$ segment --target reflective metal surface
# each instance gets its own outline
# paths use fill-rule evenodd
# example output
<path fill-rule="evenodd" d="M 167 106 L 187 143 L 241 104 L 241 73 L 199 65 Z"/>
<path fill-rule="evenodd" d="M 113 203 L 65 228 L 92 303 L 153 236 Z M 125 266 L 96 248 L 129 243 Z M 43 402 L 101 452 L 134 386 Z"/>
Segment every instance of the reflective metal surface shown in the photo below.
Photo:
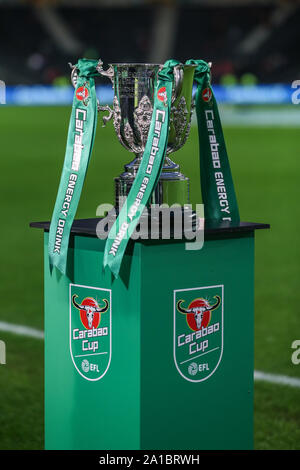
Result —
<path fill-rule="evenodd" d="M 154 94 L 158 73 L 163 66 L 159 64 L 111 64 L 107 70 L 103 70 L 103 65 L 100 61 L 97 70 L 102 75 L 109 77 L 113 84 L 114 92 L 113 109 L 107 107 L 101 107 L 103 111 L 108 110 L 109 114 L 103 117 L 104 125 L 111 117 L 119 140 L 124 147 L 131 152 L 135 153 L 136 157 L 133 161 L 125 166 L 125 172 L 115 179 L 116 189 L 116 206 L 122 205 L 122 200 L 128 195 L 138 169 L 145 147 L 151 122 L 153 108 Z M 193 106 L 192 105 L 192 94 L 193 78 L 195 66 L 178 65 L 174 69 L 174 76 L 170 122 L 170 128 L 167 155 L 180 149 L 186 141 L 190 130 Z M 166 156 L 161 176 L 151 202 L 156 204 L 178 202 L 184 204 L 189 202 L 189 181 L 180 171 L 179 166 Z M 174 185 L 169 183 L 177 181 L 176 190 Z"/>

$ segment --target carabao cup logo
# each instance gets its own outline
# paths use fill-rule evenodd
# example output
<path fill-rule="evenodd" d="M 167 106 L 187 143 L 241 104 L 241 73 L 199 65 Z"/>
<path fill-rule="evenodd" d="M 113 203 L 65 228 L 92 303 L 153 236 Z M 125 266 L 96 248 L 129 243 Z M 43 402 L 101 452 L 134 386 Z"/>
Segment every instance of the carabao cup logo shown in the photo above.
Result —
<path fill-rule="evenodd" d="M 87 380 L 94 381 L 101 379 L 106 373 L 109 367 L 111 358 L 111 294 L 110 290 L 85 286 L 70 284 L 70 352 L 73 363 L 78 373 Z"/>
<path fill-rule="evenodd" d="M 212 92 L 210 88 L 205 88 L 202 92 L 202 97 L 203 101 L 208 102 L 211 100 L 212 96 Z"/>
<path fill-rule="evenodd" d="M 206 380 L 214 374 L 220 364 L 223 352 L 223 285 L 202 287 L 174 291 L 174 359 L 177 370 L 183 378 L 191 382 L 200 382 Z"/>
<path fill-rule="evenodd" d="M 166 87 L 162 87 L 158 90 L 157 94 L 157 98 L 161 101 L 166 103 L 167 97 Z"/>
<path fill-rule="evenodd" d="M 76 98 L 80 101 L 84 101 L 88 98 L 89 94 L 88 89 L 84 86 L 80 86 L 82 87 L 78 87 L 76 91 Z"/>

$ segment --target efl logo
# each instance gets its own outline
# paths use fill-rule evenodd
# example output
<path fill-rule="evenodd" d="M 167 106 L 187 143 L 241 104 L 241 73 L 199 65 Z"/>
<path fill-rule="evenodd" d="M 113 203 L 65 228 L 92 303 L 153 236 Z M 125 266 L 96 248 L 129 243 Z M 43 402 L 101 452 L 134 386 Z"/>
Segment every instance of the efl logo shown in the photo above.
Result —
<path fill-rule="evenodd" d="M 76 96 L 79 101 L 82 101 L 87 99 L 89 95 L 88 89 L 86 87 L 82 86 L 76 90 Z"/>
<path fill-rule="evenodd" d="M 177 370 L 184 379 L 191 382 L 200 382 L 205 380 L 214 374 L 220 364 L 223 352 L 223 301 L 224 295 L 223 293 L 224 285 L 218 285 L 216 286 L 211 286 L 179 290 L 174 290 L 174 334 L 173 338 L 174 344 L 174 360 Z"/>
<path fill-rule="evenodd" d="M 210 101 L 212 97 L 212 93 L 210 88 L 205 88 L 202 93 L 202 97 L 203 101 L 208 102 Z"/>
<path fill-rule="evenodd" d="M 166 102 L 167 98 L 166 87 L 162 87 L 158 90 L 157 95 L 158 99 L 163 102 Z"/>

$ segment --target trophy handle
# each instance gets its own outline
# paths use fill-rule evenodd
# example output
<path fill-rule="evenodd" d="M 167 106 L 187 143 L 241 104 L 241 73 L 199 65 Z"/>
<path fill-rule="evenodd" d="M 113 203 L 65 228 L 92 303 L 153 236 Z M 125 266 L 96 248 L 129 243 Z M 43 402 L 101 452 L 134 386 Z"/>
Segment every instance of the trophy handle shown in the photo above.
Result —
<path fill-rule="evenodd" d="M 96 69 L 100 75 L 107 77 L 111 80 L 111 81 L 114 86 L 114 70 L 112 66 L 108 66 L 110 67 L 106 70 L 103 69 L 103 63 L 101 59 L 100 58 L 97 66 Z"/>
<path fill-rule="evenodd" d="M 74 88 L 76 88 L 78 74 L 76 66 L 74 65 L 70 62 L 68 64 L 72 70 L 71 73 L 71 82 Z"/>
<path fill-rule="evenodd" d="M 98 112 L 102 111 L 103 112 L 108 112 L 108 115 L 102 117 L 103 124 L 102 127 L 106 127 L 107 122 L 111 120 L 113 116 L 114 112 L 113 109 L 111 109 L 109 105 L 101 106 L 98 101 L 97 110 L 98 108 Z"/>
<path fill-rule="evenodd" d="M 111 81 L 113 85 L 113 89 L 114 87 L 114 70 L 112 66 L 111 66 L 106 70 L 103 69 L 103 63 L 101 59 L 100 58 L 97 66 L 96 69 L 98 73 L 102 76 L 108 77 Z M 108 115 L 107 116 L 103 116 L 102 121 L 103 119 L 103 123 L 102 127 L 105 127 L 108 121 L 112 119 L 114 113 L 113 109 L 111 109 L 109 105 L 102 106 L 98 104 L 98 111 L 102 111 L 103 112 L 108 111 Z"/>
<path fill-rule="evenodd" d="M 103 68 L 103 63 L 101 59 L 99 59 L 96 69 L 99 74 L 103 76 L 107 76 L 112 82 L 113 84 L 114 74 L 114 70 L 112 66 L 108 66 L 110 67 L 105 71 Z M 71 75 L 71 81 L 74 88 L 76 87 L 77 79 L 78 74 L 76 66 L 69 62 L 69 65 L 72 70 Z"/>
<path fill-rule="evenodd" d="M 101 106 L 98 99 L 97 100 L 97 108 L 98 112 L 102 111 L 103 112 L 108 112 L 108 115 L 102 117 L 103 123 L 102 127 L 105 127 L 107 123 L 113 116 L 113 110 L 108 106 L 110 105 Z M 103 63 L 100 58 L 97 66 L 96 69 L 97 70 L 99 74 L 106 76 L 113 80 L 114 74 L 113 68 L 111 67 L 106 71 L 104 71 L 102 67 Z M 76 66 L 75 66 L 70 63 L 69 64 L 70 68 L 72 69 L 71 74 L 71 82 L 74 88 L 76 88 L 78 73 Z"/>

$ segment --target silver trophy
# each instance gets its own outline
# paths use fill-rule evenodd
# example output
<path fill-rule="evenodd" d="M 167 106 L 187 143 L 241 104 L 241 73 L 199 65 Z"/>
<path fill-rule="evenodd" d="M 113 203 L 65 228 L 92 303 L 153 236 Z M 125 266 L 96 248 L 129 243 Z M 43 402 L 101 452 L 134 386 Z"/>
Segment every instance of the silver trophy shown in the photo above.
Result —
<path fill-rule="evenodd" d="M 159 64 L 146 64 L 128 63 L 110 64 L 108 69 L 104 70 L 102 61 L 100 59 L 96 70 L 100 75 L 108 77 L 112 82 L 114 91 L 113 108 L 98 105 L 98 110 L 108 112 L 103 118 L 104 126 L 111 119 L 120 142 L 128 151 L 135 153 L 135 158 L 129 163 L 125 165 L 125 170 L 119 177 L 115 178 L 115 207 L 118 211 L 128 195 L 138 170 L 146 144 L 151 121 L 153 108 L 154 94 L 159 72 L 163 66 Z M 192 100 L 192 93 L 195 65 L 185 65 L 181 64 L 174 67 L 174 73 L 170 122 L 169 137 L 166 155 L 160 178 L 148 204 L 166 204 L 170 206 L 175 203 L 183 206 L 189 203 L 189 178 L 182 174 L 178 165 L 170 159 L 169 154 L 178 150 L 185 144 L 190 131 L 193 107 Z M 72 70 L 72 83 L 76 86 L 76 68 Z"/>

